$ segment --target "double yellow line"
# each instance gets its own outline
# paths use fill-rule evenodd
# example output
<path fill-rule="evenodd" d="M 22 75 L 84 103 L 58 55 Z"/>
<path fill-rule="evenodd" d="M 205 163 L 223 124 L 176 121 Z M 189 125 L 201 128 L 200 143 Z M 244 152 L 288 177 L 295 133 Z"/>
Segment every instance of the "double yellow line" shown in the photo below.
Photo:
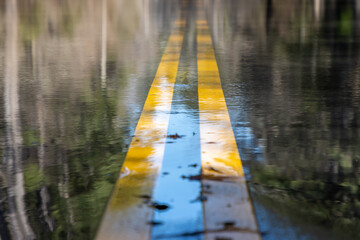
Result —
<path fill-rule="evenodd" d="M 205 20 L 204 13 L 199 11 L 196 24 L 197 30 L 198 89 L 200 124 L 202 179 L 203 193 L 208 198 L 203 204 L 204 239 L 214 239 L 218 237 L 237 239 L 261 239 L 258 230 L 243 171 L 222 88 L 207 21 Z M 97 239 L 147 240 L 151 238 L 151 224 L 146 224 L 152 221 L 153 209 L 142 203 L 151 200 L 152 192 L 162 164 L 175 82 L 177 74 L 185 27 L 185 21 L 176 21 L 174 29 L 169 39 L 147 98 L 121 171 L 121 175 L 117 182 L 98 231 Z M 211 194 L 207 194 L 205 188 L 211 191 Z"/>

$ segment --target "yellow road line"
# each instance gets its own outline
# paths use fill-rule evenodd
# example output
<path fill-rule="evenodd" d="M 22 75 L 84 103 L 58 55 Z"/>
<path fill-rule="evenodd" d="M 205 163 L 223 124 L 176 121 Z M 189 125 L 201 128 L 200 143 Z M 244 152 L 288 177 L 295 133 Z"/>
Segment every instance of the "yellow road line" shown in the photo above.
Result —
<path fill-rule="evenodd" d="M 140 239 L 145 240 L 150 239 L 150 235 L 151 225 L 147 224 L 152 218 L 152 209 L 144 203 L 144 196 L 151 196 L 155 180 L 161 167 L 164 151 L 172 100 L 174 85 L 176 78 L 183 39 L 185 23 L 177 20 L 175 28 L 170 37 L 153 82 L 148 95 L 133 138 L 122 168 L 122 177 L 118 179 L 115 189 L 105 212 L 97 237 L 97 239 L 112 239 L 133 240 Z"/>
<path fill-rule="evenodd" d="M 204 223 L 205 234 L 204 239 L 215 239 L 219 238 L 240 239 L 261 239 L 258 229 L 255 216 L 249 195 L 239 154 L 231 124 L 221 84 L 217 63 L 215 57 L 208 25 L 203 12 L 199 12 L 197 23 L 197 47 L 198 69 L 198 84 L 201 144 L 202 174 L 203 178 L 202 183 L 203 189 L 203 193 L 207 198 L 203 205 Z"/>

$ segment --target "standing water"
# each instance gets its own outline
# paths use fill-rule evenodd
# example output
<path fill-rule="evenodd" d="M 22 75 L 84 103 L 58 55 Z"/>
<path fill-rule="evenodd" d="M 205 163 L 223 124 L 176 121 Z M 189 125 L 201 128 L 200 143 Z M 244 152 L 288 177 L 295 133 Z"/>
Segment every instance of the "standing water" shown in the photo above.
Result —
<path fill-rule="evenodd" d="M 176 19 L 181 13 L 181 2 L 177 0 L 66 0 L 62 1 L 52 0 L 2 0 L 0 7 L 0 239 L 90 239 L 94 238 L 123 163 L 149 90 Z M 264 240 L 279 239 L 358 239 L 360 224 L 360 27 L 360 3 L 352 0 L 223 0 L 204 0 L 204 10 L 209 26 L 228 110 L 245 171 L 260 231 Z M 187 155 L 187 162 L 199 155 L 198 104 L 196 90 L 196 4 L 188 4 L 186 26 L 173 108 L 180 115 L 171 118 L 169 129 L 175 132 L 186 130 L 193 139 L 190 145 L 184 137 L 181 144 L 193 154 L 178 155 L 175 160 Z M 170 146 L 164 154 L 171 159 L 172 150 Z M 171 164 L 162 166 L 165 172 Z M 182 126 L 186 121 L 193 125 Z M 168 182 L 163 182 L 161 186 L 166 187 Z"/>

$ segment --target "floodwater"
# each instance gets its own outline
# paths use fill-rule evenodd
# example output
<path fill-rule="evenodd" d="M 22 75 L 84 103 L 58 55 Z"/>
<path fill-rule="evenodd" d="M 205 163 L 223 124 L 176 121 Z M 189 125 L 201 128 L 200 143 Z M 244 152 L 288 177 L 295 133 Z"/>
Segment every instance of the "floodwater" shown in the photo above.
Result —
<path fill-rule="evenodd" d="M 182 8 L 180 0 L 86 0 L 42 1 L 2 0 L 0 7 L 0 239 L 93 239 L 118 175 L 150 87 L 175 21 Z M 360 239 L 360 82 L 360 4 L 354 0 L 292 0 L 204 0 L 205 11 L 210 27 L 224 92 L 235 136 L 246 173 L 258 223 L 263 239 Z M 198 112 L 196 85 L 196 27 L 194 23 L 186 25 L 172 112 L 179 112 L 170 118 L 169 131 L 192 136 L 190 144 L 185 138 L 180 143 L 186 150 L 177 159 L 186 158 L 186 166 L 199 155 Z M 194 21 L 196 4 L 189 0 L 186 11 L 188 21 Z M 164 155 L 170 158 L 174 149 L 169 145 Z M 171 164 L 162 166 L 164 172 L 171 168 Z M 162 191 L 153 193 L 160 197 Z"/>

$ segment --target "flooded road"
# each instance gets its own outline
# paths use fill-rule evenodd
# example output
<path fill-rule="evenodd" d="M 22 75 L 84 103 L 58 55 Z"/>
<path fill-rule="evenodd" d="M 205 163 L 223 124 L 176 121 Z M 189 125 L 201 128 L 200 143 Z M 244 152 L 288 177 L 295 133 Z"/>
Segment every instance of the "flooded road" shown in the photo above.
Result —
<path fill-rule="evenodd" d="M 192 232 L 202 232 L 201 205 L 212 200 L 197 199 L 200 186 L 199 181 L 184 181 L 184 178 L 198 174 L 201 168 L 202 144 L 210 144 L 208 151 L 217 153 L 212 140 L 201 140 L 199 123 L 203 117 L 200 100 L 207 97 L 196 88 L 202 77 L 196 55 L 203 50 L 200 42 L 205 40 L 196 36 L 204 29 L 195 21 L 199 16 L 199 6 L 195 1 L 141 0 L 91 0 L 39 1 L 3 0 L 0 6 L 0 239 L 94 239 L 132 141 L 136 141 L 135 131 L 157 72 L 171 35 L 177 27 L 184 39 L 174 38 L 183 48 L 177 50 L 179 61 L 173 95 L 160 94 L 167 107 L 157 111 L 172 112 L 144 122 L 162 132 L 163 139 L 150 138 L 149 146 L 162 145 L 163 164 L 135 166 L 160 171 L 161 175 L 155 183 L 153 199 L 169 202 L 172 206 L 168 212 L 154 212 L 154 222 L 165 223 L 152 229 L 152 239 L 167 239 L 161 236 L 181 225 Z M 264 240 L 279 239 L 358 239 L 360 223 L 360 26 L 360 4 L 356 1 L 296 0 L 292 1 L 276 0 L 200 0 L 202 15 L 207 19 L 226 103 L 253 204 L 259 229 Z M 120 203 L 116 208 L 131 209 L 137 206 L 119 193 Z M 123 190 L 132 193 L 149 187 L 148 182 L 142 182 L 140 177 L 137 187 Z M 203 239 L 199 234 L 185 239 Z M 174 49 L 168 53 L 175 55 Z"/>

